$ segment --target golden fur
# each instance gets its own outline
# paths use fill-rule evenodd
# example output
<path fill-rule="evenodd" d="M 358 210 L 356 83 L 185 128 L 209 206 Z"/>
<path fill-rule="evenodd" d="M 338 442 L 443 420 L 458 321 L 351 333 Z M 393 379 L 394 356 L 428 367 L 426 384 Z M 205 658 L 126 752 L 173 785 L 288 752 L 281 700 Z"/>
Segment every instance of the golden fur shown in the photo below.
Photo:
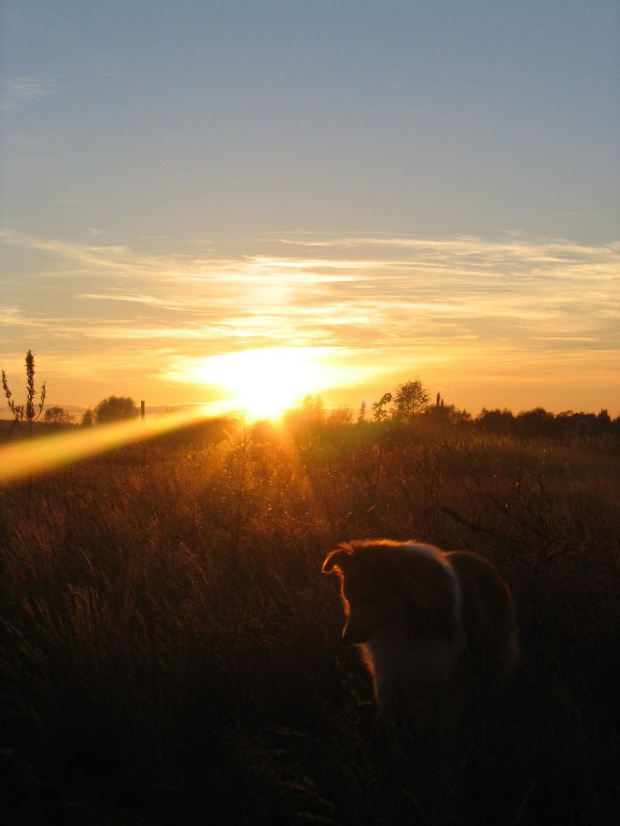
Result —
<path fill-rule="evenodd" d="M 467 695 L 478 688 L 487 685 L 512 667 L 518 654 L 517 636 L 512 599 L 508 588 L 493 565 L 475 554 L 456 552 L 447 553 L 428 545 L 412 542 L 398 542 L 382 539 L 343 543 L 327 556 L 323 564 L 323 573 L 337 573 L 341 580 L 341 592 L 347 619 L 343 634 L 346 641 L 359 645 L 373 678 L 376 698 L 381 709 L 391 715 L 407 714 L 421 721 L 449 722 L 447 718 L 456 718 Z"/>

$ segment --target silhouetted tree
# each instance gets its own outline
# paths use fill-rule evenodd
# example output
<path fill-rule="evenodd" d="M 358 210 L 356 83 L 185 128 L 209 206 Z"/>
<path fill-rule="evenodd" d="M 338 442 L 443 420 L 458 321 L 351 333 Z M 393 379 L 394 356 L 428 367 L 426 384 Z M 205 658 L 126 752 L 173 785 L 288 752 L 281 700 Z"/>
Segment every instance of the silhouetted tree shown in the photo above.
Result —
<path fill-rule="evenodd" d="M 511 410 L 505 408 L 501 411 L 498 407 L 494 410 L 488 410 L 483 407 L 475 422 L 480 425 L 483 429 L 493 433 L 502 434 L 507 434 L 514 428 L 515 422 L 515 418 Z"/>
<path fill-rule="evenodd" d="M 60 406 L 54 406 L 45 411 L 44 421 L 48 423 L 59 424 L 74 424 L 75 420 L 75 417 Z"/>
<path fill-rule="evenodd" d="M 528 436 L 543 436 L 550 435 L 553 429 L 554 414 L 541 407 L 537 407 L 529 411 L 521 411 L 516 418 L 516 424 L 518 429 Z"/>
<path fill-rule="evenodd" d="M 394 419 L 405 422 L 410 422 L 416 414 L 420 413 L 429 402 L 429 395 L 420 379 L 416 378 L 415 380 L 406 382 L 398 385 L 397 393 L 394 398 L 395 408 L 393 414 Z"/>
<path fill-rule="evenodd" d="M 597 428 L 602 431 L 606 431 L 610 429 L 611 423 L 611 418 L 609 414 L 607 409 L 601 409 L 597 416 L 596 415 Z"/>
<path fill-rule="evenodd" d="M 344 407 L 335 408 L 330 411 L 327 417 L 327 424 L 332 425 L 347 425 L 352 423 L 353 419 L 353 411 L 347 406 L 342 406 Z"/>
<path fill-rule="evenodd" d="M 82 417 L 81 424 L 82 427 L 90 427 L 94 426 L 94 415 L 93 411 L 89 407 L 85 412 Z"/>
<path fill-rule="evenodd" d="M 598 418 L 594 413 L 574 412 L 570 410 L 562 412 L 555 416 L 552 423 L 554 434 L 571 435 L 587 435 L 594 432 L 597 428 L 597 422 Z"/>
<path fill-rule="evenodd" d="M 464 424 L 471 421 L 471 415 L 467 410 L 458 408 L 453 404 L 445 404 L 444 400 L 437 393 L 437 403 L 433 405 L 429 405 L 423 413 L 425 419 L 429 419 L 440 424 Z"/>
<path fill-rule="evenodd" d="M 4 370 L 2 372 L 2 387 L 7 400 L 8 406 L 14 416 L 15 420 L 21 422 L 25 420 L 28 421 L 30 432 L 32 432 L 32 423 L 40 416 L 44 406 L 46 391 L 45 381 L 41 386 L 39 403 L 35 403 L 35 388 L 34 384 L 35 370 L 35 366 L 34 357 L 30 349 L 28 350 L 25 358 L 26 372 L 26 401 L 24 405 L 16 405 L 12 398 L 12 394 L 9 388 L 6 374 Z"/>
<path fill-rule="evenodd" d="M 303 399 L 295 408 L 287 411 L 284 417 L 288 425 L 293 427 L 300 426 L 304 427 L 311 426 L 322 426 L 325 422 L 325 415 L 324 402 L 322 398 L 319 394 L 314 395 L 308 394 Z"/>
<path fill-rule="evenodd" d="M 140 411 L 135 402 L 131 397 L 118 397 L 113 395 L 101 401 L 96 406 L 94 411 L 95 419 L 97 424 L 108 424 L 134 418 L 138 416 Z"/>
<path fill-rule="evenodd" d="M 357 419 L 357 423 L 360 424 L 365 423 L 366 419 L 367 404 L 365 400 L 363 400 L 360 407 Z"/>
<path fill-rule="evenodd" d="M 388 412 L 384 409 L 387 404 L 391 403 L 392 399 L 392 394 L 388 392 L 384 394 L 378 402 L 373 403 L 372 408 L 374 421 L 381 422 L 388 418 Z"/>

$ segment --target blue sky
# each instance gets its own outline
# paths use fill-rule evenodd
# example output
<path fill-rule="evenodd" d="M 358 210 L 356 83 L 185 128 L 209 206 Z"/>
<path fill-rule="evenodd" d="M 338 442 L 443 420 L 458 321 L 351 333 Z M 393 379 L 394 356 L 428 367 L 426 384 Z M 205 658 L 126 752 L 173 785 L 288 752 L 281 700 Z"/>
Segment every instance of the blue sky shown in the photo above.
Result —
<path fill-rule="evenodd" d="M 208 360 L 258 348 L 297 348 L 322 367 L 323 394 L 330 405 L 371 400 L 418 374 L 432 391 L 476 412 L 483 406 L 609 409 L 619 414 L 617 277 L 620 234 L 620 4 L 616 2 L 484 2 L 304 1 L 148 2 L 3 0 L 2 7 L 2 149 L 0 223 L 3 234 L 0 328 L 2 367 L 18 377 L 26 349 L 33 348 L 52 403 L 88 407 L 112 392 L 146 399 L 154 405 L 234 400 L 233 388 L 222 386 Z"/>

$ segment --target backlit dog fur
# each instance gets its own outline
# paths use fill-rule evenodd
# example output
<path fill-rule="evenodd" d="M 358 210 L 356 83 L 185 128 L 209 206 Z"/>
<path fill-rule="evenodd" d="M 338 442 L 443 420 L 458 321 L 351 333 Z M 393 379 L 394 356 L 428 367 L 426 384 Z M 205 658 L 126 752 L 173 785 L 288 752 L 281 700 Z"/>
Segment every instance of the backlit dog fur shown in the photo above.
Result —
<path fill-rule="evenodd" d="M 460 715 L 462 703 L 471 692 L 495 680 L 514 665 L 519 650 L 512 601 L 508 588 L 492 565 L 475 554 L 456 552 L 445 553 L 430 545 L 381 539 L 344 543 L 326 557 L 322 572 L 339 574 L 342 584 L 342 597 L 347 618 L 343 636 L 346 641 L 359 645 L 374 681 L 375 695 L 381 710 L 393 716 L 405 713 L 422 721 L 447 721 Z"/>

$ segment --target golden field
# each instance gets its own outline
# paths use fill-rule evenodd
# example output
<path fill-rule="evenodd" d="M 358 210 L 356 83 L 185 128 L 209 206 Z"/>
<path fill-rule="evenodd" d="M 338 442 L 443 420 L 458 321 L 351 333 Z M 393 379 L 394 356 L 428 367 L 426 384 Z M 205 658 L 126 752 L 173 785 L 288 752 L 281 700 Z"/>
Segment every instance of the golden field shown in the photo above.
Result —
<path fill-rule="evenodd" d="M 431 824 L 603 823 L 620 803 L 620 599 L 619 451 L 615 437 L 547 439 L 485 434 L 474 429 L 312 424 L 289 431 L 236 425 L 210 439 L 142 442 L 0 491 L 0 804 L 5 823 L 154 824 L 230 823 Z M 382 536 L 426 541 L 446 549 L 475 550 L 492 560 L 515 592 L 523 649 L 520 671 L 506 693 L 475 710 L 449 760 L 438 760 L 432 745 L 405 734 L 397 744 L 386 737 L 374 710 L 370 682 L 355 650 L 341 644 L 342 610 L 335 583 L 319 573 L 324 555 L 344 539 Z"/>

